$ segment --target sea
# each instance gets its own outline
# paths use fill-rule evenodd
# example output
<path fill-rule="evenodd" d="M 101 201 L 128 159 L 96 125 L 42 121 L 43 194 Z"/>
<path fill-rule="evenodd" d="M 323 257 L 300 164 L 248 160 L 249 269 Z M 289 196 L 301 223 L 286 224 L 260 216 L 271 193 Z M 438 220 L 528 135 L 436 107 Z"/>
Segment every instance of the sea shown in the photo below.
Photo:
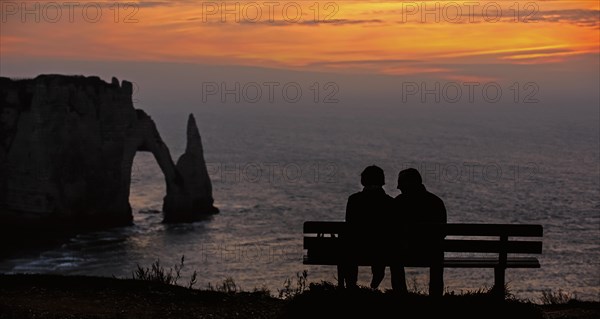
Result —
<path fill-rule="evenodd" d="M 295 287 L 304 270 L 308 283 L 337 282 L 336 267 L 303 265 L 302 226 L 305 221 L 344 220 L 347 197 L 361 190 L 360 173 L 368 165 L 379 165 L 386 173 L 385 191 L 394 198 L 401 192 L 396 188 L 397 174 L 401 169 L 413 167 L 421 171 L 426 188 L 444 200 L 450 223 L 519 223 L 544 225 L 543 252 L 540 256 L 541 269 L 507 269 L 508 291 L 516 297 L 542 303 L 544 293 L 561 293 L 584 300 L 600 301 L 600 196 L 599 120 L 597 108 L 579 112 L 567 108 L 548 110 L 540 106 L 498 107 L 348 107 L 321 104 L 305 107 L 289 104 L 260 106 L 222 106 L 154 109 L 150 113 L 175 161 L 184 151 L 186 143 L 186 125 L 188 114 L 193 113 L 198 123 L 215 201 L 220 213 L 202 221 L 184 224 L 163 224 L 161 210 L 165 189 L 164 177 L 151 153 L 137 153 L 132 171 L 130 200 L 135 225 L 77 234 L 54 246 L 20 252 L 0 261 L 0 273 L 40 273 L 131 278 L 137 267 L 148 267 L 157 260 L 167 271 L 184 261 L 179 284 L 187 285 L 193 272 L 198 273 L 195 288 L 218 287 L 228 280 L 241 290 L 268 289 L 275 296 L 288 286 Z M 458 293 L 488 289 L 493 283 L 493 269 L 445 269 L 445 291 Z M 409 290 L 427 292 L 428 270 L 419 268 L 406 268 Z M 361 267 L 358 284 L 367 286 L 370 280 L 370 268 Z M 380 290 L 390 289 L 389 268 Z"/>

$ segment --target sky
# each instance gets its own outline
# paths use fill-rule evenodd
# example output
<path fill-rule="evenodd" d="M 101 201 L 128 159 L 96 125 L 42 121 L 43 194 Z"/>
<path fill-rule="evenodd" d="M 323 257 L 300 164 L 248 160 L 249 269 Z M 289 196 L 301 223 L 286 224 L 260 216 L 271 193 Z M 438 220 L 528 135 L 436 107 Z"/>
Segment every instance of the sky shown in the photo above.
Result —
<path fill-rule="evenodd" d="M 143 70 L 150 66 L 183 64 L 191 67 L 224 66 L 231 82 L 250 68 L 257 68 L 293 77 L 298 74 L 334 74 L 341 82 L 351 79 L 383 79 L 379 85 L 349 85 L 351 92 L 361 89 L 374 94 L 394 80 L 454 81 L 463 87 L 463 82 L 506 83 L 504 90 L 510 90 L 510 85 L 517 82 L 522 93 L 529 94 L 538 89 L 524 85 L 532 82 L 554 95 L 558 89 L 570 93 L 571 97 L 589 93 L 588 101 L 597 101 L 600 48 L 600 2 L 595 0 L 481 1 L 401 1 L 394 0 L 282 1 L 197 1 L 193 0 L 116 2 L 112 1 L 1 1 L 0 76 L 29 77 L 43 72 L 108 73 L 134 78 L 129 80 L 143 82 L 147 74 L 122 73 L 122 63 L 137 63 Z"/>

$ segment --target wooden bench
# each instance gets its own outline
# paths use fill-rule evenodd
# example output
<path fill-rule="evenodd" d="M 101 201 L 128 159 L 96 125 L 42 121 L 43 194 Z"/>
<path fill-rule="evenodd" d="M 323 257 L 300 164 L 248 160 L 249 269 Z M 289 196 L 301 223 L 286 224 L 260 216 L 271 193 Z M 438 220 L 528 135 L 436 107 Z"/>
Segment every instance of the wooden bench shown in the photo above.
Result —
<path fill-rule="evenodd" d="M 542 243 L 543 229 L 542 225 L 520 224 L 479 224 L 451 223 L 443 226 L 443 232 L 446 236 L 442 245 L 443 253 L 463 253 L 465 256 L 445 256 L 443 262 L 443 268 L 493 268 L 495 278 L 494 291 L 503 297 L 505 293 L 505 269 L 510 268 L 540 268 L 539 259 L 534 255 L 542 253 Z M 344 248 L 340 235 L 344 233 L 346 226 L 346 222 L 328 221 L 306 221 L 303 226 L 305 254 L 303 260 L 303 264 L 310 265 L 339 265 L 342 261 Z M 432 264 L 425 264 L 420 260 L 403 259 L 404 267 L 430 267 Z M 390 248 L 386 253 L 385 264 L 389 265 L 403 251 Z M 357 256 L 357 263 L 361 266 L 368 266 L 372 264 L 371 260 L 364 256 Z M 343 287 L 342 276 L 338 271 L 338 284 Z M 514 237 L 526 238 L 530 240 L 514 239 Z"/>

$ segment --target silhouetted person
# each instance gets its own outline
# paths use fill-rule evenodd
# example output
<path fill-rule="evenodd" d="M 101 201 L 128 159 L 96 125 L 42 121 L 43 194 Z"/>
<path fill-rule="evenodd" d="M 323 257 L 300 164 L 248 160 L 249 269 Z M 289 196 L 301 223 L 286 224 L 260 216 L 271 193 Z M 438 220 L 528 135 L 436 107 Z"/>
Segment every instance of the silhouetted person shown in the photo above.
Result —
<path fill-rule="evenodd" d="M 420 173 L 415 168 L 409 168 L 401 171 L 398 176 L 398 188 L 402 193 L 395 198 L 397 212 L 394 216 L 395 220 L 394 224 L 398 225 L 398 229 L 404 229 L 400 235 L 406 246 L 406 258 L 417 258 L 433 265 L 430 270 L 429 296 L 441 296 L 443 292 L 443 269 L 442 264 L 444 256 L 441 246 L 444 236 L 442 228 L 447 222 L 446 208 L 443 201 L 436 195 L 428 191 L 423 184 Z M 397 291 L 406 292 L 406 286 L 404 268 L 401 264 L 391 266 L 392 288 Z"/>
<path fill-rule="evenodd" d="M 359 255 L 364 255 L 374 258 L 381 256 L 380 250 L 382 246 L 383 234 L 382 224 L 389 219 L 388 215 L 393 213 L 394 199 L 386 193 L 382 187 L 385 183 L 384 171 L 376 165 L 366 167 L 361 174 L 361 183 L 364 187 L 362 191 L 349 196 L 347 203 L 346 212 L 347 231 L 344 237 L 347 249 L 346 251 L 347 263 L 340 267 L 347 287 L 352 288 L 357 286 L 358 264 L 354 256 Z M 371 288 L 377 288 L 385 276 L 385 264 L 378 265 L 371 266 L 372 274 Z"/>

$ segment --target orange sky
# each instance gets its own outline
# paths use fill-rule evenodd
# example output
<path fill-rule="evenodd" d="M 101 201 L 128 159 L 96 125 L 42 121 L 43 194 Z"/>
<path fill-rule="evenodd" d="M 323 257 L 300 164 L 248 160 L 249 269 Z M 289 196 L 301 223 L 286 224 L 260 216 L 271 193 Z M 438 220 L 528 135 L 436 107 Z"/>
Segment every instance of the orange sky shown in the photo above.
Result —
<path fill-rule="evenodd" d="M 57 8 L 47 4 L 64 3 L 60 1 L 3 1 L 0 52 L 2 58 L 19 57 L 55 58 L 85 60 L 109 60 L 177 61 L 299 69 L 322 71 L 397 74 L 429 73 L 449 76 L 469 76 L 469 71 L 459 69 L 457 65 L 520 64 L 559 63 L 581 54 L 599 53 L 600 23 L 598 19 L 599 2 L 591 0 L 581 1 L 518 1 L 467 1 L 275 1 L 272 7 L 265 1 L 161 1 L 105 2 L 79 1 L 79 7 L 61 7 L 61 17 L 57 16 Z M 223 5 L 232 12 L 223 17 Z M 425 16 L 420 15 L 424 9 L 432 10 Z M 99 7 L 102 15 L 94 22 Z M 86 11 L 83 7 L 86 2 L 90 2 Z M 257 18 L 257 8 L 263 13 Z M 23 5 L 30 11 L 24 14 Z M 299 7 L 303 15 L 296 15 Z M 136 3 L 126 8 L 125 3 Z"/>

